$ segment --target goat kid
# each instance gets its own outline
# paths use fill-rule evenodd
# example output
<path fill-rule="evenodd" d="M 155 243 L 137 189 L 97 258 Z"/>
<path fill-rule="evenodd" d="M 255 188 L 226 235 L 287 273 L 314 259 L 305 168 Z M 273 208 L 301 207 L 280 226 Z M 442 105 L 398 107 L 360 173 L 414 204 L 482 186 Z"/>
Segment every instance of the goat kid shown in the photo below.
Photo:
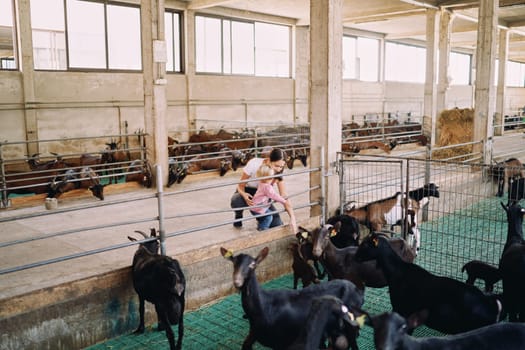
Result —
<path fill-rule="evenodd" d="M 498 349 L 513 350 L 522 350 L 525 343 L 525 325 L 521 324 L 506 323 L 502 323 L 486 326 L 470 331 L 450 336 L 434 337 L 425 337 L 415 338 L 409 335 L 413 329 L 422 324 L 427 313 L 424 311 L 412 315 L 407 319 L 395 312 L 384 313 L 376 316 L 368 317 L 366 323 L 372 326 L 374 330 L 374 341 L 376 349 L 383 350 L 490 350 Z"/>
<path fill-rule="evenodd" d="M 256 257 L 245 254 L 234 255 L 231 251 L 221 247 L 220 251 L 223 257 L 233 263 L 233 285 L 241 291 L 242 306 L 250 325 L 249 333 L 243 342 L 242 350 L 251 350 L 254 343 L 258 342 L 264 346 L 274 349 L 282 349 L 290 346 L 299 335 L 306 322 L 313 298 L 325 295 L 331 295 L 341 299 L 343 303 L 352 309 L 360 308 L 364 300 L 363 293 L 358 290 L 352 282 L 342 280 L 338 280 L 312 285 L 301 290 L 283 289 L 277 289 L 265 290 L 260 287 L 255 272 L 256 268 L 267 256 L 269 251 L 268 247 L 263 248 Z"/>
<path fill-rule="evenodd" d="M 405 317 L 422 310 L 428 310 L 428 317 L 425 324 L 429 327 L 448 334 L 456 334 L 499 322 L 503 306 L 496 296 L 486 295 L 478 288 L 450 278 L 435 275 L 415 264 L 403 261 L 391 247 L 383 236 L 372 233 L 360 245 L 355 256 L 356 260 L 361 262 L 376 260 L 379 269 L 383 271 L 388 283 L 390 299 L 394 311 Z"/>
<path fill-rule="evenodd" d="M 313 261 L 305 259 L 303 255 L 302 251 L 304 247 L 307 243 L 302 244 L 298 242 L 291 242 L 288 248 L 292 253 L 293 260 L 292 264 L 293 278 L 293 288 L 297 290 L 298 283 L 301 279 L 303 288 L 308 286 L 313 283 L 317 284 L 320 283 L 317 273 L 313 265 Z M 309 262 L 312 261 L 312 264 Z"/>
<path fill-rule="evenodd" d="M 501 204 L 507 215 L 508 227 L 508 231 L 506 241 L 499 264 L 499 270 L 502 278 L 504 306 L 509 315 L 509 320 L 513 322 L 525 322 L 525 245 L 523 239 L 523 220 L 525 213 L 525 209 L 516 204 L 507 206 L 502 203 Z"/>
<path fill-rule="evenodd" d="M 145 301 L 154 304 L 158 320 L 158 330 L 165 330 L 170 346 L 170 350 L 181 350 L 184 331 L 183 317 L 185 306 L 185 297 L 186 283 L 184 275 L 177 260 L 170 257 L 158 254 L 159 246 L 159 242 L 156 238 L 156 231 L 152 227 L 150 237 L 140 231 L 134 231 L 143 235 L 147 242 L 140 244 L 133 258 L 132 270 L 133 282 L 134 288 L 139 297 L 139 306 L 140 320 L 139 325 L 135 333 L 143 333 L 145 328 L 144 323 Z M 174 333 L 170 325 L 178 324 L 178 338 L 176 344 L 174 338 Z M 129 240 L 136 241 L 135 238 L 128 236 Z M 147 240 L 153 238 L 153 240 Z"/>
<path fill-rule="evenodd" d="M 501 276 L 498 268 L 481 261 L 477 260 L 473 260 L 466 263 L 462 268 L 462 272 L 467 272 L 468 277 L 465 283 L 470 285 L 474 285 L 476 279 L 480 279 L 484 281 L 485 287 L 485 292 L 493 293 L 494 284 L 501 280 Z"/>

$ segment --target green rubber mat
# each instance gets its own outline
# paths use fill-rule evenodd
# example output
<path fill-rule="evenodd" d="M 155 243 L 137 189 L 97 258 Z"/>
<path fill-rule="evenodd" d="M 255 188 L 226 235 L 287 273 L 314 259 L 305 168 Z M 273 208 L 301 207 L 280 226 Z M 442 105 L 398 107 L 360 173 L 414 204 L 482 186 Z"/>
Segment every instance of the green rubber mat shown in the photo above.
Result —
<path fill-rule="evenodd" d="M 499 198 L 489 198 L 469 207 L 420 225 L 422 237 L 421 250 L 416 263 L 434 273 L 462 280 L 466 280 L 466 275 L 460 271 L 463 264 L 472 259 L 479 259 L 497 265 L 506 237 L 507 227 L 505 214 L 499 203 Z M 185 313 L 185 330 L 183 344 L 183 350 L 212 350 L 240 349 L 243 341 L 248 332 L 248 321 L 242 318 L 243 313 L 239 294 L 235 294 L 191 312 Z M 150 326 L 143 335 L 127 334 L 88 348 L 90 350 L 127 349 L 169 349 L 168 343 L 164 332 L 157 332 Z M 391 310 L 390 302 L 387 288 L 378 289 L 366 288 L 364 308 L 372 315 Z M 357 340 L 360 350 L 374 349 L 372 328 L 365 326 Z M 262 288 L 292 288 L 293 284 L 292 274 L 287 274 L 264 284 Z M 420 327 L 414 332 L 414 336 L 423 336 L 440 335 L 438 332 L 424 327 Z M 495 287 L 495 292 L 501 291 L 501 281 Z M 256 343 L 254 349 L 267 349 Z M 481 289 L 484 285 L 478 285 Z M 176 335 L 176 325 L 174 329 Z"/>

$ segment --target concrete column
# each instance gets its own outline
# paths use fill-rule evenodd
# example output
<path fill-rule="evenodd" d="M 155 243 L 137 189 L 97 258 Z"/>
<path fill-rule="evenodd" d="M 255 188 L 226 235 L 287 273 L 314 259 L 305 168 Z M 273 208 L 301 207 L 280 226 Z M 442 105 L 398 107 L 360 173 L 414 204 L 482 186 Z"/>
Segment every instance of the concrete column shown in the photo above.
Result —
<path fill-rule="evenodd" d="M 342 0 L 310 0 L 310 80 L 309 117 L 311 129 L 311 168 L 320 167 L 327 173 L 326 182 L 326 198 L 327 208 L 329 212 L 339 206 L 339 188 L 338 177 L 333 171 L 338 151 L 341 150 L 342 95 Z M 318 173 L 313 173 L 310 177 L 311 186 L 319 186 L 321 179 Z M 319 189 L 310 193 L 311 201 L 318 201 L 323 195 Z M 313 208 L 311 215 L 321 215 L 320 208 Z M 324 147 L 324 154 L 325 164 L 321 164 L 321 147 Z"/>
<path fill-rule="evenodd" d="M 148 135 L 146 138 L 146 143 L 148 150 L 147 158 L 152 165 L 160 165 L 162 169 L 162 178 L 167 180 L 168 172 L 168 155 L 166 121 L 167 104 L 166 93 L 166 48 L 164 28 L 164 0 L 141 0 L 142 44 L 143 70 L 144 94 L 144 116 L 145 130 Z M 156 179 L 156 169 L 154 174 L 153 179 Z"/>
<path fill-rule="evenodd" d="M 424 134 L 431 137 L 431 144 L 434 145 L 436 137 L 436 116 L 437 94 L 438 47 L 439 31 L 439 24 L 438 17 L 440 13 L 439 11 L 432 9 L 427 9 L 426 36 L 427 47 L 426 52 L 426 70 L 424 94 L 424 118 L 430 118 L 431 122 L 429 123 L 423 123 L 424 127 Z"/>
<path fill-rule="evenodd" d="M 483 163 L 491 163 L 491 146 L 487 143 L 492 141 L 492 129 L 495 106 L 494 68 L 496 53 L 497 32 L 499 0 L 481 0 L 479 10 L 476 62 L 475 111 L 473 137 L 473 141 L 485 141 L 485 149 L 483 150 L 478 145 L 474 149 L 475 152 L 483 151 Z"/>
<path fill-rule="evenodd" d="M 440 17 L 439 46 L 439 65 L 438 80 L 437 103 L 437 115 L 439 116 L 441 112 L 447 108 L 447 92 L 449 88 L 449 67 L 450 45 L 450 39 L 452 20 L 452 16 L 449 11 L 443 10 Z"/>
<path fill-rule="evenodd" d="M 496 126 L 494 129 L 494 134 L 499 136 L 503 135 L 504 131 L 504 116 L 506 84 L 506 64 L 508 59 L 508 55 L 509 33 L 508 29 L 500 29 L 499 38 L 499 47 L 498 54 L 499 58 L 498 77 L 496 104 L 496 109 L 495 118 L 494 122 Z"/>
<path fill-rule="evenodd" d="M 32 38 L 31 16 L 30 5 L 30 0 L 20 0 L 14 4 L 18 7 L 15 12 L 17 14 L 16 23 L 18 30 L 18 62 L 21 73 L 23 88 L 23 97 L 26 134 L 26 141 L 38 141 L 38 127 L 37 114 L 35 108 L 34 71 L 34 64 Z M 27 154 L 31 155 L 39 152 L 38 143 L 27 143 Z"/>
<path fill-rule="evenodd" d="M 195 122 L 196 116 L 195 107 L 192 102 L 193 96 L 193 85 L 192 83 L 195 79 L 196 64 L 195 51 L 195 11 L 191 10 L 186 10 L 184 14 L 184 23 L 186 36 L 185 45 L 186 43 L 185 55 L 186 69 L 185 73 L 186 79 L 186 108 L 187 124 L 192 129 L 196 128 Z"/>

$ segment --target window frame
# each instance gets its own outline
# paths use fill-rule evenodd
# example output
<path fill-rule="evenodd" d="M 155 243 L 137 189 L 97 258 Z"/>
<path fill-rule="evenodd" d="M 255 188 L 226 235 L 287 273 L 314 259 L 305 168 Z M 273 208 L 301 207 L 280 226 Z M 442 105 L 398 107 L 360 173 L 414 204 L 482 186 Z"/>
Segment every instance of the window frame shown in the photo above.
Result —
<path fill-rule="evenodd" d="M 200 75 L 236 76 L 266 78 L 276 78 L 291 79 L 293 75 L 292 69 L 293 65 L 293 54 L 292 50 L 293 46 L 291 42 L 293 34 L 292 27 L 288 24 L 284 24 L 255 20 L 232 17 L 205 13 L 196 13 L 194 16 L 194 31 L 195 35 L 194 40 L 195 74 Z M 288 64 L 287 62 L 288 71 L 286 76 L 268 75 L 257 75 L 256 28 L 256 23 L 266 24 L 284 27 L 288 28 Z M 220 72 L 197 71 L 197 57 L 198 53 L 197 36 L 197 17 L 210 18 L 219 20 L 220 34 Z M 229 71 L 234 72 L 232 50 L 232 22 L 248 23 L 253 26 L 253 73 L 248 74 L 232 73 L 225 72 L 225 60 L 227 56 L 229 58 Z M 230 29 L 229 34 L 229 48 L 224 48 L 225 42 L 224 21 L 228 21 Z M 226 49 L 230 52 L 228 55 L 224 54 Z"/>
<path fill-rule="evenodd" d="M 108 5 L 115 6 L 128 7 L 138 9 L 139 15 L 139 33 L 142 33 L 142 20 L 141 22 L 142 10 L 140 4 L 135 4 L 102 0 L 75 0 L 85 2 L 102 4 L 104 8 L 104 31 L 105 59 L 105 68 L 72 67 L 70 65 L 69 33 L 68 26 L 69 19 L 67 15 L 69 0 L 64 0 L 64 15 L 66 55 L 67 63 L 66 71 L 79 72 L 110 72 L 133 73 L 143 72 L 144 68 L 144 64 L 142 54 L 142 36 L 139 37 L 141 49 L 140 53 L 141 55 L 141 67 L 136 69 L 129 69 L 109 68 L 108 25 L 108 14 L 107 7 Z M 47 70 L 51 72 L 56 70 Z"/>
<path fill-rule="evenodd" d="M 166 66 L 166 74 L 185 74 L 186 71 L 185 66 L 185 49 L 184 40 L 185 36 L 184 25 L 184 15 L 183 11 L 172 9 L 165 8 L 164 13 L 172 15 L 171 30 L 173 48 L 172 52 L 166 53 L 171 55 L 173 60 L 174 68 L 175 66 L 175 51 L 174 22 L 173 20 L 174 14 L 177 14 L 179 18 L 179 23 L 178 27 L 179 33 L 179 54 L 180 70 L 178 71 L 174 69 L 169 71 Z"/>

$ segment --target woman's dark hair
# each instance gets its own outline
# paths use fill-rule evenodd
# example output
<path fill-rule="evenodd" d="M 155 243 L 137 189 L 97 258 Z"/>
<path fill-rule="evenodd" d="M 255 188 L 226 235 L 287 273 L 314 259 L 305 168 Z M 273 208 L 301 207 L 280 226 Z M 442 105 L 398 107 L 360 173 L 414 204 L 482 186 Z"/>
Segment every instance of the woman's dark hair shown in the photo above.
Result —
<path fill-rule="evenodd" d="M 274 162 L 287 159 L 286 158 L 286 152 L 279 148 L 274 148 L 270 153 L 269 158 L 270 162 Z M 283 174 L 284 170 L 284 166 L 280 171 L 276 172 L 275 171 L 275 175 L 279 174 Z M 283 179 L 281 176 L 274 178 L 278 181 L 282 181 Z"/>
<path fill-rule="evenodd" d="M 275 162 L 281 160 L 285 160 L 286 156 L 286 154 L 282 149 L 278 148 L 274 148 L 271 152 L 269 156 L 269 158 L 271 162 Z"/>

